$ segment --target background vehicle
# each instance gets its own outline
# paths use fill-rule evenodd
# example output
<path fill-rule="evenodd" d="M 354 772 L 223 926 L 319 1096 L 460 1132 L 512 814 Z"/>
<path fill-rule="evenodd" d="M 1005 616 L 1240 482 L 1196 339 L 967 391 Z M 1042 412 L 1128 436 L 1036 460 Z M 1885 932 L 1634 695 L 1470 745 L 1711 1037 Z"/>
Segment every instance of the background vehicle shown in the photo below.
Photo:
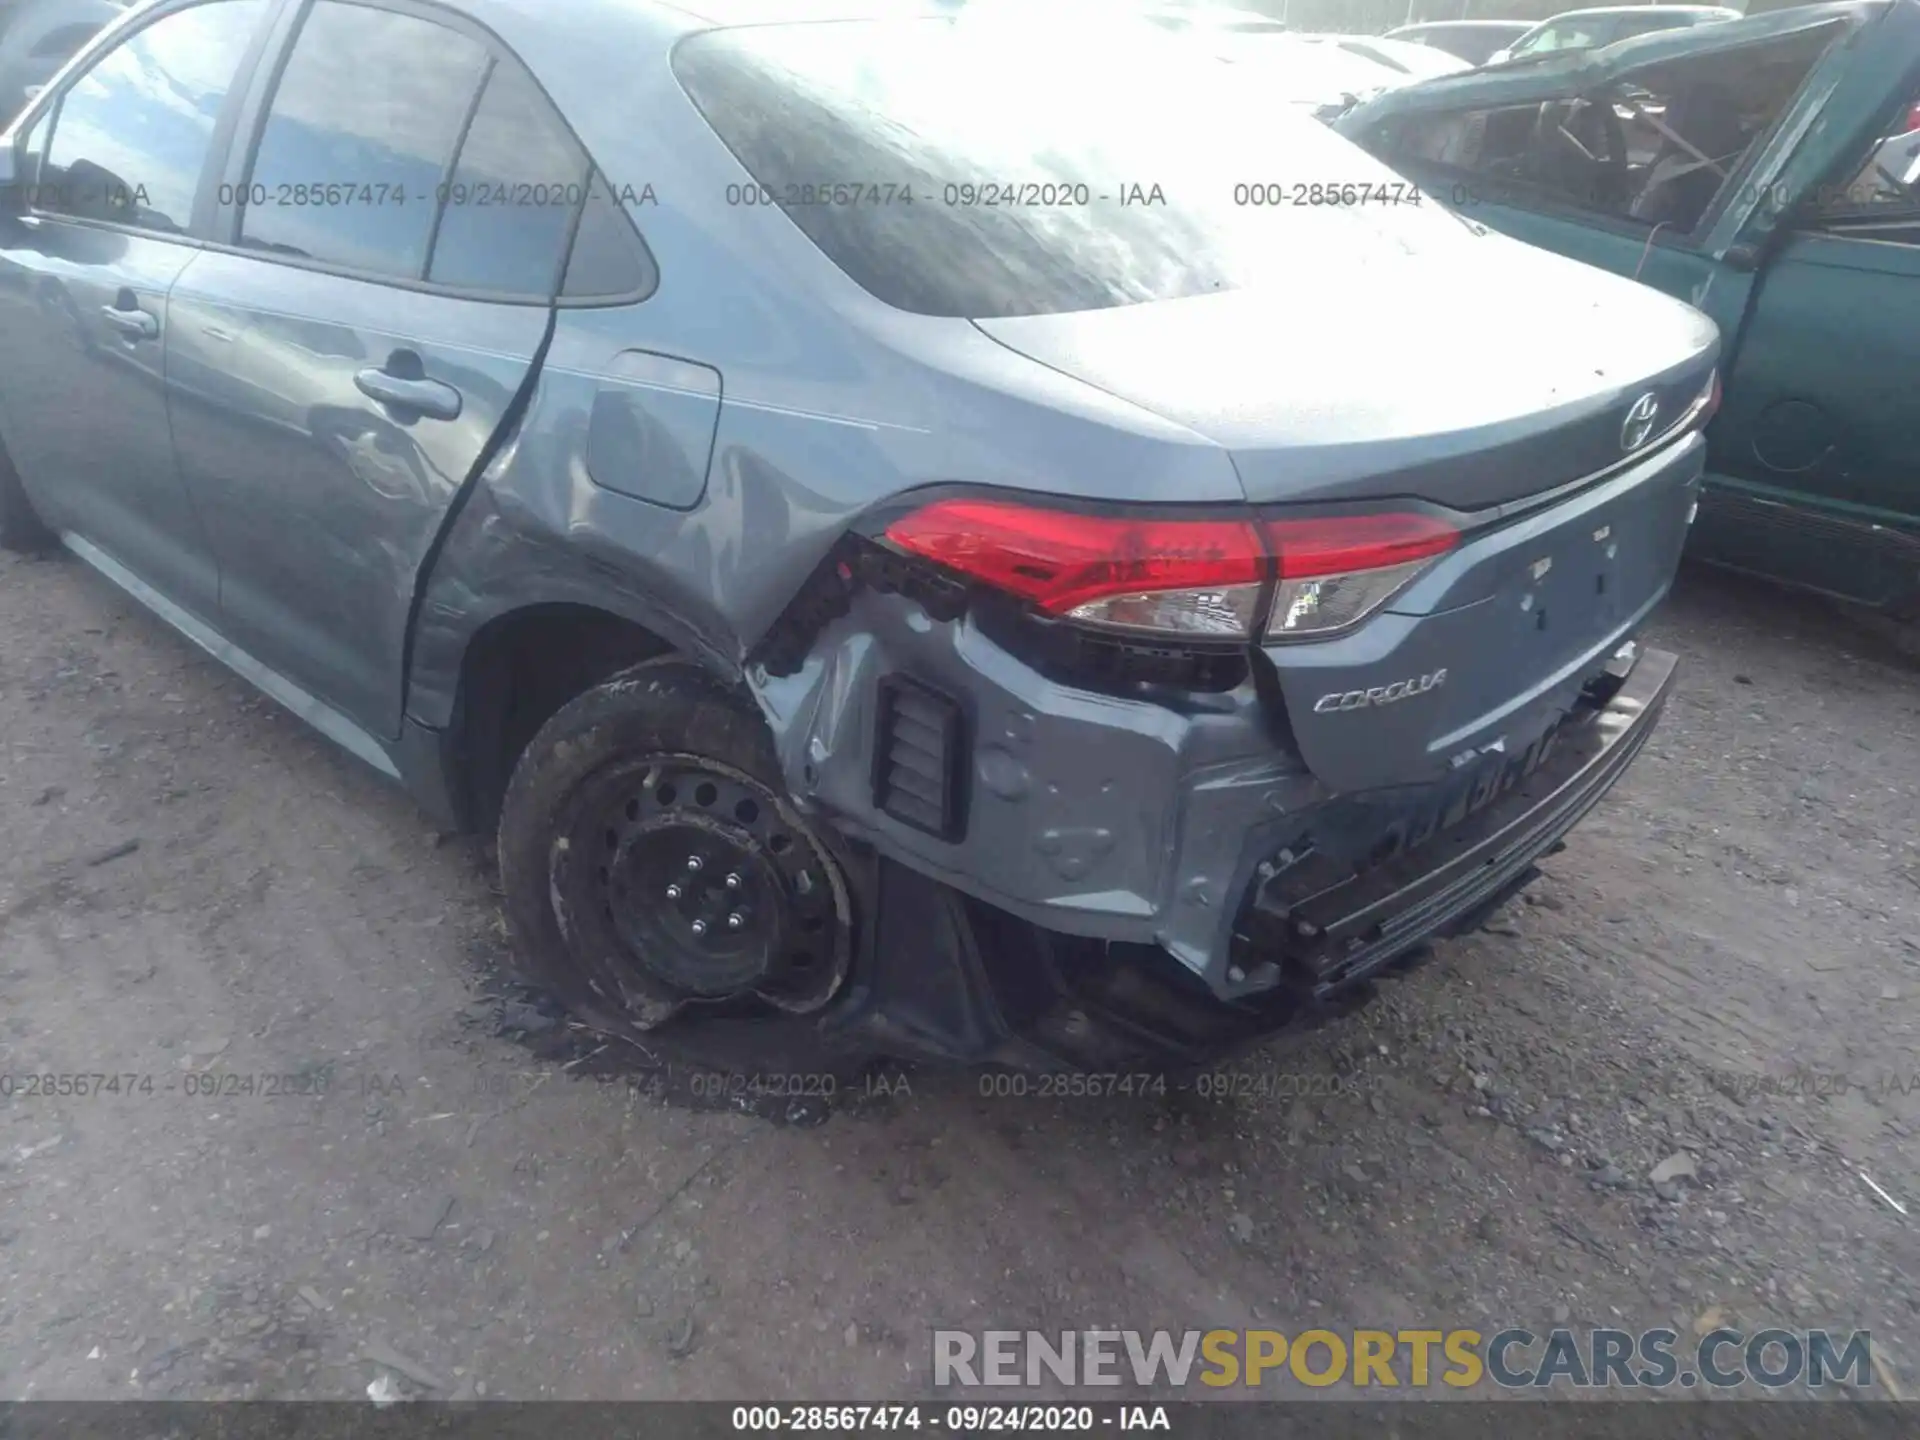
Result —
<path fill-rule="evenodd" d="M 45 83 L 84 43 L 125 9 L 130 0 L 0 0 L 0 125 L 11 119 L 25 104 L 32 88 Z"/>
<path fill-rule="evenodd" d="M 1294 37 L 1307 42 L 1334 47 L 1377 63 L 1416 79 L 1432 78 L 1470 68 L 1468 63 L 1445 51 L 1432 47 L 1381 37 L 1309 34 Z"/>
<path fill-rule="evenodd" d="M 1659 4 L 1570 10 L 1538 24 L 1505 48 L 1489 57 L 1486 63 L 1496 64 L 1569 50 L 1595 48 L 1643 34 L 1741 18 L 1741 12 L 1727 7 Z"/>
<path fill-rule="evenodd" d="M 1717 319 L 1728 348 L 1725 403 L 1710 433 L 1708 488 L 1691 546 L 1701 558 L 1897 613 L 1911 613 L 1920 592 L 1920 397 L 1903 380 L 1920 366 L 1920 134 L 1920 5 L 1895 2 L 1804 6 L 1682 33 L 1653 35 L 1512 70 L 1492 69 L 1405 89 L 1362 106 L 1340 123 L 1343 131 L 1476 220 L 1687 299 Z"/>
<path fill-rule="evenodd" d="M 1359 100 L 1415 81 L 1439 68 L 1464 68 L 1438 51 L 1423 66 L 1418 57 L 1421 47 L 1402 47 L 1415 52 L 1414 61 L 1392 60 L 1367 47 L 1367 37 L 1313 36 L 1277 32 L 1195 31 L 1194 42 L 1221 61 L 1241 68 L 1246 76 L 1257 79 L 1274 98 L 1325 119 L 1337 116 Z"/>
<path fill-rule="evenodd" d="M 1159 29 L 1188 34 L 1276 34 L 1288 31 L 1286 22 L 1258 12 L 1219 6 L 1198 5 L 1150 9 L 1142 13 L 1140 18 Z M 1108 7 L 1100 6 L 1085 11 L 1089 17 L 1099 15 L 1115 19 Z M 1025 0 L 1014 0 L 1024 6 Z"/>
<path fill-rule="evenodd" d="M 784 1045 L 1110 1071 L 1181 1066 L 1335 1011 L 1431 937 L 1469 928 L 1516 891 L 1648 741 L 1676 664 L 1633 638 L 1670 583 L 1696 499 L 1719 340 L 1695 309 L 1468 224 L 1273 95 L 1270 79 L 1150 35 L 990 14 L 729 26 L 637 1 L 162 0 L 125 20 L 0 137 L 0 534 L 29 543 L 32 523 L 453 824 L 496 834 L 504 908 L 520 963 L 589 1024 L 642 1046 L 696 1040 L 709 1062 L 785 1068 Z"/>
<path fill-rule="evenodd" d="M 1387 32 L 1383 38 L 1408 43 L 1419 44 L 1451 54 L 1473 65 L 1485 64 L 1495 53 L 1506 48 L 1534 27 L 1531 21 L 1463 20 L 1426 22 L 1402 26 Z"/>

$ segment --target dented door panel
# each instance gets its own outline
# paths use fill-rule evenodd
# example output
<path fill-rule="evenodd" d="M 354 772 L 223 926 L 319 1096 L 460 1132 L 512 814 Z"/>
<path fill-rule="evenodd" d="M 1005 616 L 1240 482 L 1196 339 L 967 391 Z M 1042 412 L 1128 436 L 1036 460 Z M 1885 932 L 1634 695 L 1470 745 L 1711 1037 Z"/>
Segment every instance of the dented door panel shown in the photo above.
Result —
<path fill-rule="evenodd" d="M 378 282 L 301 272 L 254 257 L 203 252 L 176 286 L 168 344 L 168 408 L 177 462 L 202 507 L 221 572 L 221 611 L 227 633 L 244 650 L 381 738 L 397 736 L 408 621 L 422 570 L 451 505 L 490 442 L 540 350 L 551 312 L 543 306 L 496 305 L 398 289 Z M 416 370 L 427 409 L 382 401 L 367 390 Z"/>

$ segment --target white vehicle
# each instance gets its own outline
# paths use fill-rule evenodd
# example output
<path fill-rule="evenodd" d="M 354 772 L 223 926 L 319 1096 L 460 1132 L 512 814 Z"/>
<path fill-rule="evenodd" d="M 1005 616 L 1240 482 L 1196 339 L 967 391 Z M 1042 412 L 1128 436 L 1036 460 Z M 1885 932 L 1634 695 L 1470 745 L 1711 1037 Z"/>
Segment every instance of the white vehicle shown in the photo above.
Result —
<path fill-rule="evenodd" d="M 1278 21 L 1249 12 L 1198 9 L 1189 11 L 1154 12 L 1145 17 L 1152 24 L 1206 47 L 1218 59 L 1246 70 L 1260 84 L 1270 88 L 1276 99 L 1329 118 L 1373 94 L 1468 66 L 1450 56 L 1415 45 L 1403 45 L 1371 37 L 1291 33 Z M 1414 52 L 1410 59 L 1397 52 Z"/>
<path fill-rule="evenodd" d="M 1489 66 L 1568 50 L 1597 48 L 1638 35 L 1739 19 L 1742 12 L 1722 5 L 1646 4 L 1570 10 L 1541 22 L 1507 48 L 1492 55 L 1486 62 Z"/>
<path fill-rule="evenodd" d="M 1474 68 L 1470 63 L 1448 52 L 1431 46 L 1385 37 L 1336 34 L 1302 34 L 1294 38 L 1340 49 L 1400 72 L 1412 80 L 1429 79 Z"/>
<path fill-rule="evenodd" d="M 1860 173 L 1848 187 L 1847 202 L 1862 208 L 1891 202 L 1911 204 L 1914 194 L 1920 191 L 1920 103 L 1915 103 L 1904 117 L 1902 131 L 1882 141 Z"/>
<path fill-rule="evenodd" d="M 13 117 L 80 47 L 124 9 L 129 0 L 0 0 L 0 127 Z"/>

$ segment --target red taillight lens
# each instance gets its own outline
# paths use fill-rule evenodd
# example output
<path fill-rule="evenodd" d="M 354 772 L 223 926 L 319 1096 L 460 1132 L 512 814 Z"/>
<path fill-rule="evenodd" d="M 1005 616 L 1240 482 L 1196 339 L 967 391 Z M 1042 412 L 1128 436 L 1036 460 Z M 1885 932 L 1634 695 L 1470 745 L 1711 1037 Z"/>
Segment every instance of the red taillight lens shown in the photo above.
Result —
<path fill-rule="evenodd" d="M 998 501 L 956 499 L 936 501 L 891 523 L 884 532 L 890 543 L 1028 601 L 1048 615 L 1112 628 L 1202 637 L 1247 638 L 1253 627 L 1262 587 L 1270 576 L 1279 578 L 1293 623 L 1268 632 L 1292 637 L 1342 627 L 1377 607 L 1430 559 L 1457 543 L 1458 533 L 1443 521 L 1413 513 L 1275 520 L 1141 518 L 1085 515 Z M 1304 601 L 1288 589 L 1294 581 L 1306 586 Z"/>
<path fill-rule="evenodd" d="M 1670 434 L 1682 431 L 1704 429 L 1720 408 L 1722 397 L 1722 384 L 1717 367 L 1711 374 L 1707 383 L 1696 396 L 1678 422 L 1666 433 Z"/>
<path fill-rule="evenodd" d="M 1430 558 L 1451 548 L 1459 539 L 1456 528 L 1434 517 L 1412 513 L 1390 513 L 1340 517 L 1266 520 L 1261 525 L 1282 578 L 1300 578 L 1378 569 Z"/>
<path fill-rule="evenodd" d="M 1277 562 L 1278 580 L 1267 629 L 1268 639 L 1306 638 L 1346 628 L 1374 611 L 1407 585 L 1433 558 L 1453 547 L 1460 537 L 1454 527 L 1434 517 L 1412 512 L 1320 518 L 1266 520 L 1262 528 Z"/>
<path fill-rule="evenodd" d="M 1093 602 L 1133 594 L 1208 587 L 1257 586 L 1264 577 L 1265 553 L 1251 524 L 1243 521 L 1139 519 L 1083 515 L 994 501 L 952 500 L 935 502 L 888 525 L 885 536 L 896 545 L 1027 600 L 1049 615 L 1065 616 Z"/>

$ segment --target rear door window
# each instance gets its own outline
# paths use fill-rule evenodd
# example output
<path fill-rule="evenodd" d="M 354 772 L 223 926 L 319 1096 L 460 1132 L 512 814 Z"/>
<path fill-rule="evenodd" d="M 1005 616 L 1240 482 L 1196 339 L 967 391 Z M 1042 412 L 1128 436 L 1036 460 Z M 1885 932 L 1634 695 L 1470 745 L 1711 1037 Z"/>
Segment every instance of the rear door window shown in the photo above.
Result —
<path fill-rule="evenodd" d="M 303 25 L 265 119 L 250 181 L 241 188 L 240 243 L 244 248 L 361 272 L 512 299 L 552 299 L 566 274 L 568 298 L 628 297 L 651 286 L 651 261 L 633 228 L 594 174 L 585 151 L 531 73 L 509 54 L 494 53 L 471 35 L 407 14 L 336 0 L 319 0 Z M 567 272 L 577 228 L 589 253 Z"/>
<path fill-rule="evenodd" d="M 319 0 L 305 20 L 268 111 L 245 193 L 240 238 L 242 246 L 374 274 L 417 279 L 426 271 L 440 194 L 458 143 L 474 107 L 488 59 L 485 49 L 469 36 L 416 17 L 332 0 Z"/>
<path fill-rule="evenodd" d="M 517 64 L 503 61 L 493 67 L 449 184 L 428 276 L 434 283 L 513 294 L 549 296 L 555 292 L 575 216 L 585 202 L 589 169 L 585 154 L 530 74 Z"/>
<path fill-rule="evenodd" d="M 1695 23 L 1692 19 L 1675 20 L 1658 17 L 1624 17 L 1617 21 L 1609 43 L 1663 30 L 1688 27 Z"/>

